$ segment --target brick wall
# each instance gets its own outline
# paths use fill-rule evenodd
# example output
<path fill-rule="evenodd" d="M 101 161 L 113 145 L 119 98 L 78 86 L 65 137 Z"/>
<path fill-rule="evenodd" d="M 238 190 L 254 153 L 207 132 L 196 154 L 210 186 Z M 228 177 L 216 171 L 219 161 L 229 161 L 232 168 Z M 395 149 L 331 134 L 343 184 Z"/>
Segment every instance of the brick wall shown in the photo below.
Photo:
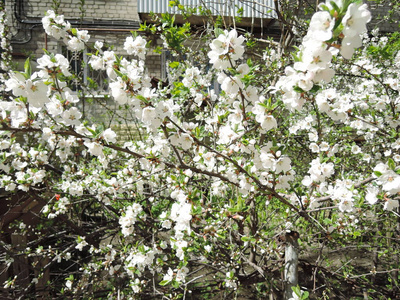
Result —
<path fill-rule="evenodd" d="M 145 64 L 147 68 L 149 76 L 151 77 L 155 77 L 156 78 L 161 79 L 162 75 L 161 74 L 161 56 L 160 54 L 156 54 L 152 53 L 146 56 L 146 64 Z"/>
<path fill-rule="evenodd" d="M 139 21 L 139 17 L 137 11 L 137 1 L 131 0 L 86 0 L 84 5 L 85 19 L 118 20 L 124 20 Z M 52 1 L 46 0 L 30 0 L 25 2 L 25 10 L 28 16 L 33 17 L 42 17 L 45 12 L 52 7 Z M 79 6 L 79 0 L 60 0 L 59 13 L 64 14 L 66 18 L 73 18 L 75 19 L 80 17 Z"/>
<path fill-rule="evenodd" d="M 107 42 L 116 46 L 116 50 L 121 53 L 125 37 L 131 33 L 128 31 L 136 29 L 129 24 L 139 23 L 139 17 L 137 13 L 137 1 L 131 0 L 86 0 L 84 7 L 84 21 L 91 22 L 95 26 L 101 23 L 107 22 L 107 28 L 105 28 L 89 30 L 92 37 L 91 42 L 97 40 L 102 40 Z M 60 43 L 52 38 L 45 35 L 41 24 L 25 24 L 18 22 L 14 12 L 13 1 L 6 1 L 9 21 L 12 28 L 13 37 L 13 48 L 17 58 L 22 54 L 26 56 L 32 54 L 37 57 L 43 54 L 43 48 L 51 52 L 60 52 Z M 23 4 L 20 19 L 39 22 L 47 10 L 52 9 L 52 0 L 19 0 Z M 79 0 L 60 0 L 59 13 L 64 14 L 67 20 L 79 20 L 80 16 L 79 5 Z M 122 24 L 127 24 L 127 28 L 123 29 L 119 26 L 112 27 L 115 23 Z M 73 25 L 73 27 L 93 27 L 81 25 Z"/>
<path fill-rule="evenodd" d="M 392 22 L 390 22 L 384 18 L 388 16 L 390 9 L 391 11 L 391 6 L 388 4 L 379 4 L 373 1 L 368 1 L 368 6 L 372 14 L 372 20 L 368 27 L 371 29 L 377 27 L 379 28 L 381 32 L 395 32 L 399 30 L 399 21 L 400 17 L 399 12 L 397 12 L 392 16 L 396 19 Z"/>

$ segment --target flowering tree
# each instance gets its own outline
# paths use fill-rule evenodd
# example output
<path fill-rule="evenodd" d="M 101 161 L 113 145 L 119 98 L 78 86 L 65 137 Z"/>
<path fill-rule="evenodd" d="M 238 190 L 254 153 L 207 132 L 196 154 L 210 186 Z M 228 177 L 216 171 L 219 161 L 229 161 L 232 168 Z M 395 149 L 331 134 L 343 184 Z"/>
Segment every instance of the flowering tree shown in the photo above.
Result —
<path fill-rule="evenodd" d="M 2 138 L 1 142 L 0 185 L 9 198 L 7 206 L 11 209 L 27 199 L 33 199 L 40 210 L 35 216 L 37 224 L 28 226 L 22 222 L 14 224 L 14 233 L 30 237 L 26 245 L 18 247 L 4 237 L 2 260 L 5 270 L 24 256 L 29 267 L 28 282 L 24 286 L 18 272 L 4 282 L 5 292 L 16 297 L 38 296 L 95 299 L 206 299 L 218 296 L 230 299 L 237 297 L 283 299 L 284 237 L 300 237 L 299 286 L 293 288 L 292 298 L 347 299 L 361 296 L 386 299 L 398 297 L 399 195 L 400 190 L 399 77 L 400 56 L 395 35 L 389 44 L 387 38 L 364 34 L 371 15 L 364 3 L 349 0 L 322 3 L 311 19 L 307 33 L 290 58 L 272 47 L 265 48 L 262 61 L 246 57 L 246 44 L 252 39 L 232 30 L 216 28 L 198 38 L 208 48 L 197 51 L 184 43 L 190 36 L 190 26 L 177 27 L 167 14 L 160 21 L 163 25 L 145 27 L 147 31 L 160 34 L 166 48 L 175 53 L 176 61 L 168 63 L 168 80 L 155 86 L 146 72 L 145 60 L 148 44 L 141 35 L 127 37 L 124 48 L 135 59 L 125 59 L 99 42 L 91 43 L 88 32 L 74 28 L 61 16 L 50 10 L 42 20 L 45 31 L 74 51 L 92 50 L 89 63 L 92 69 L 106 71 L 109 82 L 109 97 L 131 113 L 136 134 L 134 140 L 122 141 L 112 129 L 86 119 L 78 106 L 96 93 L 95 88 L 83 84 L 76 94 L 67 83 L 76 78 L 63 54 L 47 53 L 37 59 L 38 69 L 33 71 L 28 60 L 24 72 L 10 70 L 4 58 L 0 109 Z M 3 53 L 9 53 L 6 27 L 2 21 L 1 32 Z M 38 284 L 49 270 L 49 282 Z"/>

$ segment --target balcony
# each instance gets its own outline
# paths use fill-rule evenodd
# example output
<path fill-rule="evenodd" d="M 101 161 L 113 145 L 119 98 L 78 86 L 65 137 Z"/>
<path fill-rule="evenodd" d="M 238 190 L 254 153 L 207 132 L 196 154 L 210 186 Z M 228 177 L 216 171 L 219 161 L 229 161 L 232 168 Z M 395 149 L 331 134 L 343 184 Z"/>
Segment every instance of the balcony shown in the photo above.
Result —
<path fill-rule="evenodd" d="M 223 16 L 228 25 L 232 26 L 235 22 L 236 26 L 258 30 L 262 28 L 270 28 L 276 19 L 276 14 L 274 10 L 274 0 L 216 0 L 212 1 L 208 0 L 180 0 L 179 3 L 190 8 L 197 8 L 201 6 L 206 9 L 209 10 L 212 16 Z M 138 11 L 140 18 L 143 22 L 151 23 L 150 11 L 157 14 L 165 13 L 176 14 L 176 23 L 184 23 L 186 21 L 181 15 L 179 10 L 175 6 L 173 7 L 169 6 L 169 0 L 155 0 L 151 1 L 147 0 L 138 0 Z M 186 20 L 193 25 L 200 25 L 204 24 L 205 16 L 195 15 Z M 240 21 L 235 20 L 234 17 L 240 17 Z"/>

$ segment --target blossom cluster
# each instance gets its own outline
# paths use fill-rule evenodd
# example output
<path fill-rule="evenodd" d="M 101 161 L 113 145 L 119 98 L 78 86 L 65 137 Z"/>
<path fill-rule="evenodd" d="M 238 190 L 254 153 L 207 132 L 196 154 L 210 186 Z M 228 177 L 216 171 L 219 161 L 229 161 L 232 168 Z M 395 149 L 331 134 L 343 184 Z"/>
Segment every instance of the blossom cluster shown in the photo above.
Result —
<path fill-rule="evenodd" d="M 164 118 L 171 117 L 178 107 L 173 104 L 172 101 L 162 101 L 158 103 L 152 103 L 151 100 L 156 96 L 155 92 L 150 83 L 150 77 L 146 74 L 144 66 L 144 60 L 146 51 L 146 40 L 138 35 L 134 40 L 133 37 L 127 37 L 124 47 L 128 54 L 137 56 L 140 60 L 128 60 L 124 58 L 117 63 L 117 57 L 115 51 L 103 51 L 98 47 L 97 53 L 91 56 L 89 63 L 94 70 L 105 70 L 110 80 L 109 85 L 113 99 L 120 105 L 129 105 L 132 109 L 137 119 L 147 125 L 150 129 L 154 130 L 159 127 Z M 141 102 L 146 98 L 146 103 Z"/>
<path fill-rule="evenodd" d="M 134 232 L 134 225 L 136 221 L 139 214 L 143 211 L 142 207 L 138 204 L 134 204 L 134 205 L 127 207 L 125 211 L 125 215 L 120 218 L 119 221 L 120 226 L 121 225 L 122 229 L 121 231 L 124 236 L 128 236 Z"/>
<path fill-rule="evenodd" d="M 69 50 L 74 51 L 82 51 L 85 47 L 85 43 L 89 42 L 90 36 L 87 30 L 80 30 L 73 28 L 71 28 L 71 24 L 65 20 L 63 15 L 57 15 L 53 10 L 48 10 L 45 17 L 42 18 L 43 27 L 46 33 L 47 34 L 59 40 L 63 40 L 67 46 Z"/>
<path fill-rule="evenodd" d="M 244 41 L 244 36 L 238 36 L 237 30 L 228 31 L 226 30 L 218 36 L 210 45 L 211 51 L 207 54 L 210 59 L 210 63 L 212 63 L 214 68 L 219 69 L 226 69 L 227 67 L 231 67 L 231 64 L 243 56 L 244 52 L 244 46 L 242 45 Z"/>
<path fill-rule="evenodd" d="M 6 72 L 10 70 L 11 62 L 11 54 L 12 50 L 10 42 L 10 34 L 8 24 L 7 13 L 5 7 L 2 6 L 5 4 L 0 4 L 0 59 L 1 57 L 0 64 L 0 70 L 5 72 L 0 72 L 0 92 L 4 90 L 5 87 L 3 83 L 6 78 Z"/>
<path fill-rule="evenodd" d="M 326 3 L 318 5 L 320 10 L 312 16 L 308 30 L 296 55 L 296 61 L 292 67 L 286 67 L 285 72 L 286 76 L 281 77 L 275 87 L 283 92 L 283 102 L 291 109 L 298 110 L 302 108 L 306 99 L 303 97 L 302 92 L 309 92 L 318 84 L 323 82 L 328 83 L 332 80 L 335 72 L 331 67 L 331 63 L 332 57 L 338 54 L 338 47 L 342 56 L 347 59 L 351 58 L 355 48 L 361 47 L 361 39 L 360 35 L 366 31 L 366 23 L 370 21 L 371 15 L 367 8 L 367 4 L 351 3 L 347 8 L 343 7 L 348 2 L 338 1 L 333 1 L 335 5 L 341 9 L 346 9 L 344 14 L 340 15 L 328 0 Z"/>

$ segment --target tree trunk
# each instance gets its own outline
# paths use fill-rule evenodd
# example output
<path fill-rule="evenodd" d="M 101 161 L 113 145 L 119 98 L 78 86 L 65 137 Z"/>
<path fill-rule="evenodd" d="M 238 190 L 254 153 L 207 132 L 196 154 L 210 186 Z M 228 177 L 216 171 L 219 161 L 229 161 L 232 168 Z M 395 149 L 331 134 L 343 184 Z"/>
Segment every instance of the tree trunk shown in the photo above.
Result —
<path fill-rule="evenodd" d="M 284 278 L 285 284 L 284 299 L 287 300 L 291 298 L 297 298 L 293 292 L 292 287 L 298 286 L 298 247 L 299 249 L 298 243 L 299 233 L 292 231 L 285 234 L 285 259 Z"/>

